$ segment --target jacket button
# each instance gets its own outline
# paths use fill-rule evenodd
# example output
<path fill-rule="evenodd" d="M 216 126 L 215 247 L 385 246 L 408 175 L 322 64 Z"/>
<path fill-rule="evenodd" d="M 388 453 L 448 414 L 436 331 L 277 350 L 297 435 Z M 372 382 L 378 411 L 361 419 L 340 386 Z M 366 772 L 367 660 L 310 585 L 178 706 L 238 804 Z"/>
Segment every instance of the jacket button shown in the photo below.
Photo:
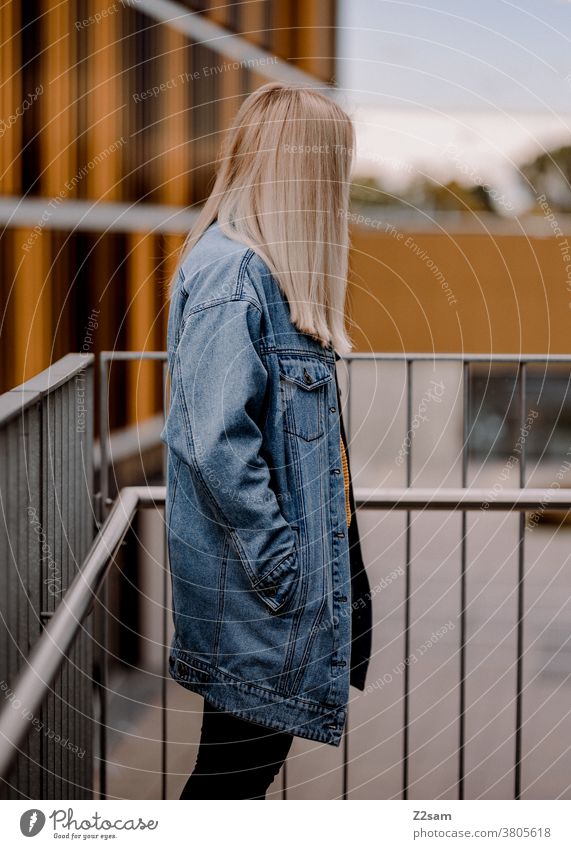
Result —
<path fill-rule="evenodd" d="M 345 532 L 343 531 L 337 531 L 336 533 L 335 531 L 335 536 L 338 538 L 345 538 Z"/>
<path fill-rule="evenodd" d="M 311 384 L 313 383 L 313 379 L 306 369 L 304 367 L 304 373 L 303 371 L 304 376 L 304 380 L 306 384 Z"/>
<path fill-rule="evenodd" d="M 338 409 L 334 406 L 331 406 L 329 409 L 331 413 L 335 413 L 337 410 Z"/>
<path fill-rule="evenodd" d="M 331 470 L 333 474 L 338 475 L 341 473 L 340 469 L 336 468 L 335 468 Z"/>

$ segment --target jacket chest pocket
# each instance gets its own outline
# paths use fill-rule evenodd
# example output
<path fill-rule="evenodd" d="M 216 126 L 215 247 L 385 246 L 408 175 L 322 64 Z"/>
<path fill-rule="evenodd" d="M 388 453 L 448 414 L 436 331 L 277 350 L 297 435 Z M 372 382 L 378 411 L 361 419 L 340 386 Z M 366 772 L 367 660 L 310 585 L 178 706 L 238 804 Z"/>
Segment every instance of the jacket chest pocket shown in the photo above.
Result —
<path fill-rule="evenodd" d="M 278 359 L 280 376 L 280 392 L 284 430 L 308 441 L 314 440 L 323 435 L 325 423 L 324 411 L 327 404 L 327 388 L 333 377 L 331 369 L 323 362 L 318 359 L 307 356 L 299 357 L 279 355 Z"/>

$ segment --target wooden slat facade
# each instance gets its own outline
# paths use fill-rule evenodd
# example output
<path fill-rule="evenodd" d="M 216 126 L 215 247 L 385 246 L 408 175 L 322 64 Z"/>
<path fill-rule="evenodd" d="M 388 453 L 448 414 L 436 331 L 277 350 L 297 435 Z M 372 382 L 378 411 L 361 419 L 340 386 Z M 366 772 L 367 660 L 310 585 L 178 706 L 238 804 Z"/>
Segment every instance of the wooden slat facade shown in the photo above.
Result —
<path fill-rule="evenodd" d="M 5 3 L 0 12 L 2 82 L 0 100 L 3 121 L 19 115 L 5 130 L 0 148 L 1 194 L 43 199 L 56 207 L 72 199 L 133 204 L 157 203 L 190 207 L 202 203 L 209 193 L 221 137 L 244 96 L 266 80 L 262 69 L 233 68 L 228 56 L 196 43 L 135 7 L 117 4 L 103 17 L 100 0 L 71 0 L 58 4 L 43 0 L 35 4 Z M 36 227 L 8 227 L 2 232 L 0 293 L 3 319 L 0 356 L 0 392 L 21 383 L 67 351 L 84 350 L 90 317 L 96 309 L 97 325 L 88 344 L 90 352 L 113 348 L 162 349 L 166 346 L 167 306 L 164 291 L 185 235 L 181 234 L 67 232 L 50 228 L 50 206 Z M 296 65 L 314 71 L 314 55 L 331 57 L 327 63 L 320 58 L 318 72 L 327 83 L 333 76 L 333 0 L 309 3 L 284 4 L 275 0 L 229 3 L 212 0 L 199 3 L 181 2 L 181 9 L 197 12 Z M 112 427 L 131 423 L 160 409 L 159 369 L 151 365 L 118 371 L 112 383 Z M 310 26 L 301 40 L 299 26 Z M 147 94 L 158 85 L 159 94 Z"/>

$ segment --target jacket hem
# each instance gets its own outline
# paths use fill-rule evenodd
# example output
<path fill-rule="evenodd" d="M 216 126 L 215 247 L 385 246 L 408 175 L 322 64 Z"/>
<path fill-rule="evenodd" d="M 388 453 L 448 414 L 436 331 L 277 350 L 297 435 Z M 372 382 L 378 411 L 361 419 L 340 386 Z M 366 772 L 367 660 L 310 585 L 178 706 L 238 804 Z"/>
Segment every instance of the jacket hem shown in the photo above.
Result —
<path fill-rule="evenodd" d="M 246 720 L 293 735 L 339 747 L 341 741 L 347 713 L 344 707 L 327 706 L 311 700 L 293 696 L 287 697 L 267 688 L 240 680 L 212 665 L 195 657 L 189 652 L 172 644 L 169 658 L 169 674 L 180 685 L 200 695 L 213 706 Z"/>

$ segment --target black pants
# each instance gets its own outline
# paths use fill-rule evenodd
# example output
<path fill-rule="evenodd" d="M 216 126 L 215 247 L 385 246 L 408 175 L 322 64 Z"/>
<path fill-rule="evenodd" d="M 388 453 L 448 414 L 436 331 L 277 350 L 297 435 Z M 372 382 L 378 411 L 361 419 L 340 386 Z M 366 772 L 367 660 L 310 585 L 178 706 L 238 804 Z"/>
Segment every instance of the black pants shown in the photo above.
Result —
<path fill-rule="evenodd" d="M 221 800 L 244 799 L 265 799 L 266 791 L 279 771 L 291 747 L 293 736 L 286 732 L 281 732 L 252 723 L 222 711 L 205 702 L 198 755 L 195 767 L 182 792 L 180 799 L 210 799 Z"/>

